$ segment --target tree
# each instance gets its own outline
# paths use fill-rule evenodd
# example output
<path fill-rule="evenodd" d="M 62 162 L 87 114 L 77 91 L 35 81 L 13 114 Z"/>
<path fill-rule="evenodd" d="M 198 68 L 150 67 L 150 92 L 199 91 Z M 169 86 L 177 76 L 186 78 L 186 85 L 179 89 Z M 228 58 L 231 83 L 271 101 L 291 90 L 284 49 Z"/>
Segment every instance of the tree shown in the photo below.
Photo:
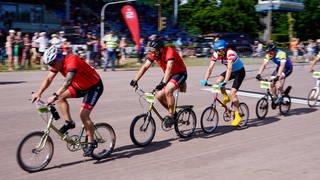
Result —
<path fill-rule="evenodd" d="M 299 13 L 296 13 L 294 17 L 296 19 L 296 23 L 295 24 L 297 32 L 297 36 L 302 39 L 306 40 L 310 38 L 315 39 L 320 37 L 320 20 L 319 22 L 320 16 L 320 1 L 318 0 L 305 0 L 304 3 L 304 11 Z"/>
<path fill-rule="evenodd" d="M 184 5 L 179 8 L 179 24 L 183 27 L 188 29 L 193 32 L 198 33 L 223 32 L 244 32 L 256 36 L 258 32 L 262 27 L 259 23 L 259 18 L 253 6 L 257 3 L 253 0 L 223 0 L 220 7 L 217 6 L 217 1 L 198 0 Z"/>

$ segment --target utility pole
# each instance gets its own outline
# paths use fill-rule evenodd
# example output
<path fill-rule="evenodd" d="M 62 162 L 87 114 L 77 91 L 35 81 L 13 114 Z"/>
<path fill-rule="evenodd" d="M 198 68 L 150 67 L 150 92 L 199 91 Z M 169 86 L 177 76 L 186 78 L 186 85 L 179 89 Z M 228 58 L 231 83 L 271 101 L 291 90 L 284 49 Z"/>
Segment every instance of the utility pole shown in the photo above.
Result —
<path fill-rule="evenodd" d="M 272 30 L 272 11 L 273 7 L 272 0 L 269 0 L 270 4 L 270 7 L 268 11 L 267 18 L 267 22 L 266 33 L 264 38 L 265 42 L 269 42 L 271 40 Z"/>

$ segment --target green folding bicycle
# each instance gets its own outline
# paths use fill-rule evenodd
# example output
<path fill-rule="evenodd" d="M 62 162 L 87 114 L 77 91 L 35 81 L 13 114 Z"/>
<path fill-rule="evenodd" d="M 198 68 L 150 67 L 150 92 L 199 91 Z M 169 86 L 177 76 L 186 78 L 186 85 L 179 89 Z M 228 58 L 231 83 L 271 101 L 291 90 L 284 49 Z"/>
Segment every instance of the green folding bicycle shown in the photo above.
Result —
<path fill-rule="evenodd" d="M 54 152 L 54 144 L 52 139 L 50 136 L 51 131 L 56 132 L 61 139 L 66 142 L 67 149 L 72 152 L 78 151 L 85 148 L 88 143 L 87 141 L 87 137 L 84 130 L 84 125 L 81 126 L 80 131 L 78 135 L 68 135 L 68 133 L 62 134 L 59 130 L 54 124 L 54 121 L 59 120 L 60 117 L 53 104 L 46 104 L 42 101 L 37 101 L 36 103 L 38 111 L 41 117 L 47 124 L 45 130 L 41 131 L 36 131 L 32 132 L 25 136 L 19 144 L 16 155 L 17 161 L 20 167 L 24 170 L 28 172 L 34 172 L 39 171 L 45 168 L 50 162 L 53 156 Z M 97 160 L 105 158 L 111 154 L 114 148 L 116 140 L 116 136 L 112 126 L 106 123 L 97 123 L 93 125 L 95 129 L 94 138 L 97 142 L 97 147 L 92 154 L 92 158 Z"/>

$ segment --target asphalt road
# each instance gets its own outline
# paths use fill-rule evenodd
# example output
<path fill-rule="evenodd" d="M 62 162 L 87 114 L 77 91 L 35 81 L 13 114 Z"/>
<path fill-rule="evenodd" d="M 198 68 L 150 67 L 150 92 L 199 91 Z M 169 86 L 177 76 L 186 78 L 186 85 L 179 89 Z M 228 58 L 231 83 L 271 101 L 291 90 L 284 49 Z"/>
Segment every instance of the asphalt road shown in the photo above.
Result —
<path fill-rule="evenodd" d="M 203 109 L 211 103 L 211 93 L 202 90 L 201 80 L 207 67 L 188 67 L 188 86 L 187 93 L 180 95 L 179 104 L 193 104 L 198 120 L 196 134 L 188 139 L 179 139 L 174 131 L 164 132 L 157 120 L 157 132 L 152 144 L 144 148 L 139 148 L 133 145 L 129 136 L 129 129 L 131 121 L 135 115 L 142 113 L 146 110 L 140 106 L 137 95 L 129 85 L 130 80 L 135 76 L 137 70 L 119 70 L 115 72 L 107 72 L 99 71 L 103 79 L 105 90 L 91 116 L 95 122 L 107 122 L 114 127 L 117 138 L 115 150 L 108 158 L 98 161 L 82 157 L 82 152 L 69 152 L 62 141 L 58 139 L 56 135 L 52 135 L 55 147 L 55 152 L 52 160 L 45 170 L 35 173 L 27 173 L 20 168 L 16 161 L 16 149 L 22 138 L 30 132 L 44 129 L 45 125 L 35 110 L 35 106 L 28 100 L 32 91 L 36 91 L 47 72 L 42 71 L 32 72 L 16 72 L 0 73 L 0 95 L 1 99 L 0 110 L 1 117 L 0 126 L 1 157 L 0 166 L 0 179 L 12 180 L 17 179 L 40 180 L 63 179 L 93 180 L 108 179 L 122 180 L 135 179 L 143 180 L 172 179 L 191 179 L 246 180 L 250 179 L 255 180 L 283 180 L 290 179 L 319 180 L 320 148 L 319 108 L 310 108 L 304 103 L 292 103 L 292 109 L 288 116 L 280 116 L 278 109 L 270 110 L 265 120 L 257 120 L 255 112 L 256 97 L 240 96 L 240 100 L 246 102 L 250 109 L 250 121 L 247 128 L 242 130 L 236 130 L 230 127 L 228 123 L 222 121 L 221 110 L 219 126 L 215 133 L 206 136 L 201 130 L 199 120 Z M 315 85 L 315 81 L 307 71 L 307 64 L 297 64 L 292 75 L 288 79 L 285 85 L 293 85 L 290 95 L 303 100 L 307 95 L 309 90 Z M 265 91 L 259 88 L 259 84 L 254 78 L 257 73 L 258 65 L 246 65 L 247 75 L 241 89 L 247 91 L 261 93 Z M 151 68 L 138 84 L 146 90 L 150 90 L 160 81 L 162 74 L 159 68 Z M 73 118 L 76 122 L 78 128 L 69 132 L 76 135 L 81 124 L 78 115 L 81 99 L 74 99 L 70 101 Z M 59 75 L 51 88 L 43 95 L 44 99 L 54 92 L 64 79 Z M 218 75 L 224 70 L 224 66 L 217 66 L 213 75 Z M 270 74 L 273 69 L 272 65 L 264 74 Z M 57 121 L 57 126 L 61 125 L 64 121 Z M 165 113 L 158 103 L 161 112 Z M 230 82 L 227 87 L 231 86 Z"/>

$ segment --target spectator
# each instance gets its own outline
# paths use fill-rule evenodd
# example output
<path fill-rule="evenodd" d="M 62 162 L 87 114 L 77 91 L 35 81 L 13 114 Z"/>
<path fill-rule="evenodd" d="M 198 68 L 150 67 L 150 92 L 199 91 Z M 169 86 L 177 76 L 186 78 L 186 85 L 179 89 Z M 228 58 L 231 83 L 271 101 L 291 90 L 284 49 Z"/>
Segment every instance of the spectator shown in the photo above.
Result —
<path fill-rule="evenodd" d="M 13 50 L 14 61 L 15 69 L 17 70 L 22 68 L 22 64 L 21 59 L 22 61 L 23 45 L 24 47 L 22 33 L 23 32 L 19 31 L 16 34 L 16 35 L 14 39 L 14 52 Z"/>
<path fill-rule="evenodd" d="M 23 45 L 24 43 L 23 50 L 21 64 L 22 67 L 26 66 L 25 65 L 25 61 L 27 61 L 27 64 L 30 69 L 32 67 L 31 58 L 31 53 L 30 55 L 31 47 L 31 41 L 29 35 L 30 34 L 25 34 L 25 36 L 23 38 Z"/>
<path fill-rule="evenodd" d="M 308 42 L 308 44 L 306 48 L 307 50 L 307 56 L 306 61 L 308 62 L 314 59 L 315 55 L 316 48 L 316 44 L 313 39 L 309 39 Z"/>
<path fill-rule="evenodd" d="M 143 61 L 145 53 L 145 48 L 144 39 L 142 38 L 141 37 L 139 42 L 140 44 L 140 48 L 138 50 L 138 59 L 137 64 L 141 64 Z"/>
<path fill-rule="evenodd" d="M 91 57 L 91 58 L 93 61 L 93 66 L 96 68 L 100 68 L 101 64 L 101 62 L 99 62 L 98 57 L 99 48 L 98 45 L 99 47 L 98 43 L 99 44 L 98 40 L 97 35 L 98 34 L 94 33 L 92 35 L 92 41 L 91 41 L 93 44 L 92 43 L 93 47 Z"/>
<path fill-rule="evenodd" d="M 44 65 L 43 60 L 42 58 L 45 51 L 48 45 L 48 40 L 46 36 L 46 32 L 42 32 L 41 31 L 40 36 L 36 41 L 38 43 L 39 49 L 40 62 L 41 70 L 47 70 L 45 66 Z"/>
<path fill-rule="evenodd" d="M 5 63 L 5 50 L 6 36 L 2 33 L 4 32 L 0 31 L 0 64 L 4 65 Z"/>
<path fill-rule="evenodd" d="M 178 38 L 175 42 L 174 45 L 175 43 L 175 47 L 177 51 L 181 58 L 182 56 L 183 58 L 182 51 L 182 44 L 183 46 L 181 39 L 182 38 Z"/>
<path fill-rule="evenodd" d="M 87 38 L 85 39 L 86 47 L 87 47 L 86 52 L 86 60 L 87 64 L 92 65 L 93 61 L 92 57 L 93 45 L 94 43 L 92 37 L 92 33 L 90 32 L 87 33 Z"/>
<path fill-rule="evenodd" d="M 64 36 L 65 32 L 64 34 L 64 31 L 59 31 L 59 33 L 58 37 L 62 43 L 66 42 L 67 40 Z"/>
<path fill-rule="evenodd" d="M 299 57 L 299 56 L 303 56 L 305 53 L 305 47 L 303 43 L 304 42 L 299 41 L 298 48 L 299 53 L 298 51 L 298 59 Z"/>
<path fill-rule="evenodd" d="M 104 37 L 103 42 L 105 42 L 105 46 L 107 50 L 106 56 L 106 60 L 104 66 L 104 71 L 106 71 L 109 63 L 111 60 L 112 66 L 112 71 L 115 71 L 115 61 L 117 57 L 116 50 L 116 49 L 118 46 L 118 38 L 114 33 L 113 31 L 110 31 L 109 34 L 108 34 Z"/>
<path fill-rule="evenodd" d="M 9 34 L 6 38 L 6 53 L 8 57 L 8 71 L 13 71 L 13 51 L 14 45 L 15 31 L 13 30 L 9 30 Z"/>
<path fill-rule="evenodd" d="M 38 53 L 39 47 L 37 42 L 36 41 L 39 37 L 39 32 L 35 32 L 32 38 L 31 42 L 32 50 L 31 49 L 32 57 L 31 56 L 32 61 L 36 64 L 37 64 L 41 63 L 39 62 Z"/>
<path fill-rule="evenodd" d="M 261 55 L 261 53 L 263 49 L 263 45 L 260 41 L 256 40 L 257 41 L 254 41 L 253 51 L 253 55 L 251 56 L 256 57 L 260 57 Z"/>
<path fill-rule="evenodd" d="M 299 42 L 299 38 L 292 38 L 290 42 L 290 49 L 292 53 L 293 56 L 292 59 L 294 62 L 298 59 L 299 48 L 298 46 Z"/>
<path fill-rule="evenodd" d="M 119 44 L 119 47 L 121 55 L 120 60 L 120 64 L 125 64 L 126 62 L 126 58 L 125 60 L 126 56 L 126 49 L 127 45 L 126 38 L 124 37 L 122 37 Z"/>
<path fill-rule="evenodd" d="M 59 38 L 57 34 L 53 34 L 52 33 L 51 38 L 48 42 L 50 47 L 51 46 L 56 46 L 54 47 L 61 48 L 62 46 L 62 42 L 60 38 Z"/>

